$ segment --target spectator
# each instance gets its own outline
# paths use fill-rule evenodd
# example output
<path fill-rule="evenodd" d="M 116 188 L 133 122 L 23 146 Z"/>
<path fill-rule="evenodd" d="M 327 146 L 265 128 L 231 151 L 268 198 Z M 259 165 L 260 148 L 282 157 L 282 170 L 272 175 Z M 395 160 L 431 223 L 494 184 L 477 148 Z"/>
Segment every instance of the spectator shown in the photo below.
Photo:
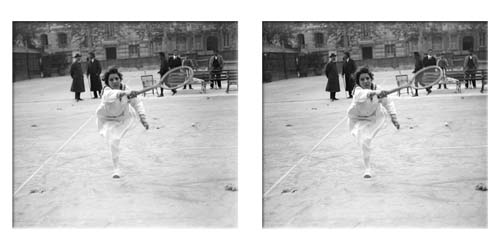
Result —
<path fill-rule="evenodd" d="M 342 76 L 343 76 L 345 80 L 346 90 L 349 94 L 349 98 L 353 98 L 353 91 L 355 86 L 354 73 L 355 73 L 357 68 L 356 67 L 355 61 L 350 58 L 350 52 L 344 52 L 344 60 L 342 70 Z"/>
<path fill-rule="evenodd" d="M 473 88 L 476 88 L 475 73 L 477 69 L 478 65 L 478 60 L 477 56 L 473 54 L 473 50 L 469 48 L 469 55 L 465 57 L 464 62 L 463 70 L 465 74 L 465 80 L 466 78 L 465 85 L 467 89 L 469 85 L 469 80 L 471 83 Z"/>
<path fill-rule="evenodd" d="M 433 50 L 431 49 L 429 49 L 427 55 L 426 53 L 422 61 L 423 65 L 423 67 L 434 66 L 436 66 L 437 62 L 435 57 L 433 55 Z M 427 94 L 430 94 L 432 91 L 432 87 L 428 87 L 430 88 L 426 88 Z"/>
<path fill-rule="evenodd" d="M 412 73 L 414 74 L 419 71 L 419 70 L 423 68 L 423 63 L 419 52 L 414 52 L 414 60 L 415 64 L 414 67 L 414 71 Z M 415 89 L 415 94 L 413 95 L 414 97 L 418 96 L 418 89 Z M 418 81 L 415 81 L 415 87 L 418 87 Z"/>
<path fill-rule="evenodd" d="M 446 80 L 446 73 L 448 65 L 448 62 L 443 53 L 442 52 L 438 58 L 437 62 L 437 66 L 441 68 L 443 71 L 443 79 L 445 79 L 445 81 L 443 83 L 444 89 L 447 89 Z M 441 84 L 439 84 L 438 87 L 438 89 L 441 89 Z"/>
<path fill-rule="evenodd" d="M 178 67 L 182 66 L 182 60 L 178 54 L 178 51 L 176 50 L 174 50 L 173 56 L 169 57 L 168 62 L 168 66 L 170 70 L 175 68 Z M 174 89 L 172 89 L 172 95 L 174 95 L 178 92 Z"/>
<path fill-rule="evenodd" d="M 193 70 L 194 71 L 196 67 L 195 64 L 194 60 L 191 59 L 186 55 L 185 59 L 182 61 L 182 65 L 184 66 L 188 66 L 192 68 Z M 184 85 L 183 89 L 186 89 L 186 85 L 189 85 L 189 89 L 192 89 L 192 85 L 191 84 L 188 84 Z"/>
<path fill-rule="evenodd" d="M 326 76 L 328 80 L 326 88 L 326 92 L 330 92 L 330 99 L 333 103 L 334 100 L 339 100 L 335 97 L 336 93 L 340 91 L 339 79 L 337 67 L 336 62 L 336 55 L 335 53 L 331 53 L 329 62 L 326 66 L 325 71 Z"/>
<path fill-rule="evenodd" d="M 157 73 L 160 74 L 160 77 L 163 77 L 164 74 L 168 72 L 169 68 L 168 63 L 166 59 L 165 53 L 164 52 L 160 52 L 159 54 L 160 62 L 160 71 Z M 161 93 L 160 94 L 159 96 L 162 97 L 164 96 L 163 92 L 163 88 L 160 88 Z M 175 92 L 172 93 L 175 94 Z"/>
<path fill-rule="evenodd" d="M 221 72 L 223 69 L 224 65 L 224 61 L 222 56 L 218 54 L 218 50 L 214 50 L 214 54 L 209 60 L 209 70 L 211 74 L 211 78 L 216 80 L 211 80 L 210 88 L 213 89 L 215 81 L 216 82 L 219 89 L 221 88 L 221 82 L 220 78 L 221 76 Z"/>
<path fill-rule="evenodd" d="M 90 59 L 88 62 L 87 69 L 87 78 L 89 79 L 90 85 L 90 91 L 92 91 L 94 95 L 93 99 L 96 99 L 101 97 L 102 85 L 100 76 L 101 72 L 101 66 L 99 61 L 95 58 L 95 53 L 90 51 L 89 55 Z"/>
<path fill-rule="evenodd" d="M 70 74 L 72 78 L 72 83 L 70 91 L 75 93 L 75 98 L 76 102 L 82 101 L 84 100 L 80 98 L 80 93 L 85 91 L 83 72 L 81 64 L 81 55 L 77 53 L 74 57 L 75 59 L 74 63 L 71 65 Z"/>

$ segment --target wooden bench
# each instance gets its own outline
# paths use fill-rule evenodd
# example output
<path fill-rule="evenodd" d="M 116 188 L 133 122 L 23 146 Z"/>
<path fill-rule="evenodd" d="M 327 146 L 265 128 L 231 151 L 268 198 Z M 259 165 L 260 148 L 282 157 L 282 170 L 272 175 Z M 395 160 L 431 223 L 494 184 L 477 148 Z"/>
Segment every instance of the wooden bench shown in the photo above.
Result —
<path fill-rule="evenodd" d="M 475 71 L 475 76 L 473 77 L 467 77 L 464 72 L 465 71 L 446 71 L 446 77 L 453 78 L 457 80 L 456 84 L 457 86 L 457 92 L 461 94 L 461 83 L 466 81 L 467 80 L 481 80 L 482 85 L 481 88 L 480 92 L 483 93 L 484 91 L 484 87 L 487 83 L 487 69 L 480 69 Z"/>
<path fill-rule="evenodd" d="M 227 70 L 227 84 L 226 93 L 229 93 L 229 90 L 231 85 L 235 85 L 238 86 L 238 74 L 237 70 Z"/>
<path fill-rule="evenodd" d="M 224 70 L 220 72 L 220 76 L 218 77 L 217 77 L 209 71 L 195 71 L 194 73 L 194 77 L 197 78 L 201 79 L 205 82 L 202 87 L 202 90 L 205 94 L 206 90 L 206 83 L 211 83 L 211 81 L 216 81 L 218 80 L 223 81 L 227 81 L 226 93 L 228 93 L 231 85 L 238 85 L 238 74 L 237 70 Z M 216 83 L 213 87 L 217 88 Z"/>

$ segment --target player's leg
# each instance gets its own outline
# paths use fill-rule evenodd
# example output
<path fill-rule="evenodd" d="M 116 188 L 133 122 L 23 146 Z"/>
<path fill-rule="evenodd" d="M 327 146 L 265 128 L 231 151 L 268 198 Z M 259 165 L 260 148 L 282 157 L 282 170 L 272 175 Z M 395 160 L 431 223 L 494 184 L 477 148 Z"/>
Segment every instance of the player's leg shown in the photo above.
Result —
<path fill-rule="evenodd" d="M 362 152 L 363 160 L 365 168 L 365 171 L 363 175 L 364 178 L 371 178 L 372 174 L 371 163 L 370 164 L 371 149 L 370 142 L 366 142 L 362 144 Z"/>
<path fill-rule="evenodd" d="M 112 158 L 113 166 L 113 172 L 112 177 L 115 178 L 120 178 L 121 172 L 120 174 L 119 163 L 119 155 L 120 151 L 119 150 L 119 146 L 120 140 L 118 139 L 113 139 L 115 140 L 110 140 L 109 144 Z"/>

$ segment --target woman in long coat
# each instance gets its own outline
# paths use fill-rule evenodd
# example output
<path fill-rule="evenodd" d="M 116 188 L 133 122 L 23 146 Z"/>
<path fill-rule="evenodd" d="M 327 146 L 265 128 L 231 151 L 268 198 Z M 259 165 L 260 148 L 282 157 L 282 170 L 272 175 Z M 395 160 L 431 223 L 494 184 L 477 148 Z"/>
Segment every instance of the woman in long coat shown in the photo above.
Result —
<path fill-rule="evenodd" d="M 73 80 L 72 81 L 71 89 L 70 90 L 71 92 L 75 92 L 75 99 L 78 103 L 78 101 L 82 101 L 84 100 L 80 98 L 80 93 L 85 91 L 83 72 L 82 67 L 80 62 L 81 58 L 81 54 L 77 54 L 73 57 L 75 58 L 75 62 L 71 65 L 70 74 Z"/>
<path fill-rule="evenodd" d="M 338 100 L 335 96 L 336 92 L 339 92 L 340 90 L 339 78 L 336 63 L 336 56 L 333 52 L 330 56 L 330 60 L 326 66 L 325 71 L 326 76 L 328 80 L 325 91 L 330 92 L 330 99 L 333 103 L 334 100 Z"/>

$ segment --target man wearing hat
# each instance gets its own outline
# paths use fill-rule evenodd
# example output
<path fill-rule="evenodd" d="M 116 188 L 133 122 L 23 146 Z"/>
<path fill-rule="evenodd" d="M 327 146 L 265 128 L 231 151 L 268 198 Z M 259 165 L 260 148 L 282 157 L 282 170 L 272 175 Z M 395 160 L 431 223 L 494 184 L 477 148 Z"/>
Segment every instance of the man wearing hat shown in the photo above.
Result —
<path fill-rule="evenodd" d="M 466 78 L 465 85 L 467 89 L 470 83 L 472 86 L 470 87 L 476 88 L 475 73 L 477 69 L 478 64 L 478 60 L 477 56 L 473 54 L 473 50 L 469 48 L 469 55 L 465 57 L 464 61 L 463 70 Z"/>
<path fill-rule="evenodd" d="M 342 69 L 342 74 L 345 78 L 346 90 L 349 94 L 348 98 L 352 98 L 353 96 L 353 90 L 355 86 L 355 83 L 354 74 L 356 71 L 356 65 L 354 61 L 350 57 L 350 52 L 345 51 L 347 52 L 344 52 L 344 61 Z"/>
<path fill-rule="evenodd" d="M 93 92 L 94 96 L 93 98 L 96 99 L 100 97 L 101 97 L 101 95 L 102 85 L 100 76 L 101 72 L 101 66 L 99 61 L 95 58 L 95 53 L 90 51 L 89 56 L 90 58 L 88 62 L 87 69 L 87 77 L 90 81 L 90 91 Z"/>
<path fill-rule="evenodd" d="M 334 100 L 338 100 L 335 96 L 336 92 L 340 91 L 339 79 L 338 72 L 336 64 L 336 55 L 335 53 L 331 53 L 329 57 L 329 61 L 326 66 L 325 70 L 325 74 L 328 80 L 325 91 L 330 92 L 330 99 L 333 103 Z"/>
<path fill-rule="evenodd" d="M 74 57 L 75 59 L 74 63 L 71 65 L 70 74 L 73 80 L 72 81 L 71 89 L 70 90 L 71 92 L 75 92 L 75 99 L 78 103 L 78 101 L 82 101 L 84 100 L 80 98 L 80 94 L 81 92 L 85 92 L 84 81 L 83 72 L 82 67 L 80 62 L 81 60 L 81 55 L 77 53 Z"/>

